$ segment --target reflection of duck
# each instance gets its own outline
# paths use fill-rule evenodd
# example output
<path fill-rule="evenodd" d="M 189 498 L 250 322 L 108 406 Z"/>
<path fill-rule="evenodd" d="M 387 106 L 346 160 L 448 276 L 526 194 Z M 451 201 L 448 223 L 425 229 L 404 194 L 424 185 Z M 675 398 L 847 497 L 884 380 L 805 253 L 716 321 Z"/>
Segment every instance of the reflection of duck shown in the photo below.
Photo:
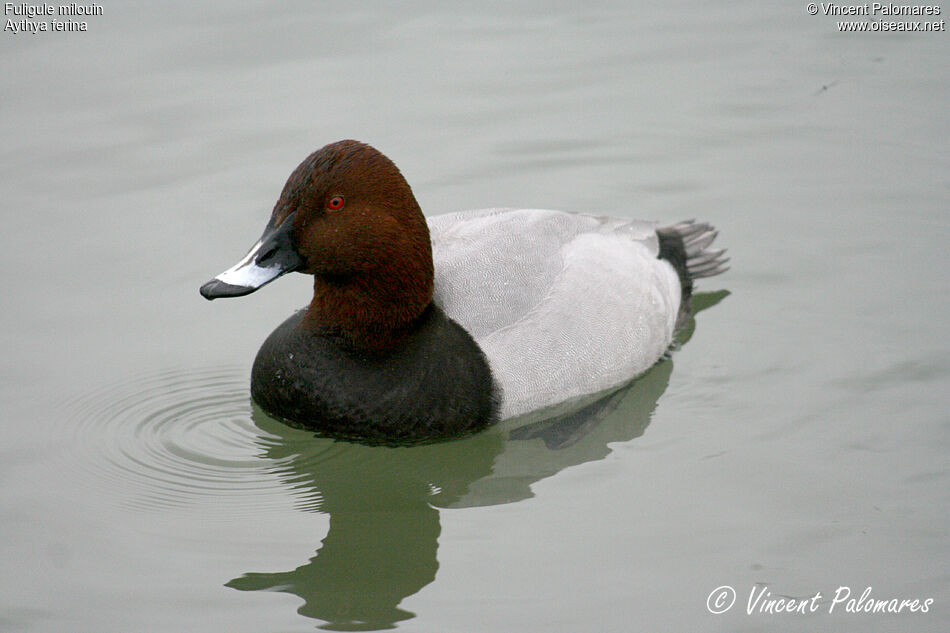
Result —
<path fill-rule="evenodd" d="M 451 507 L 490 505 L 517 501 L 531 496 L 530 485 L 571 466 L 602 459 L 610 453 L 609 444 L 628 441 L 643 434 L 650 420 L 659 398 L 666 389 L 674 365 L 668 357 L 627 386 L 588 403 L 579 410 L 567 406 L 564 414 L 551 416 L 524 416 L 501 425 L 508 433 L 509 440 L 504 450 L 496 459 L 490 476 L 472 483 L 464 497 L 452 503 Z M 684 322 L 676 338 L 676 345 L 684 345 L 691 337 L 695 328 L 694 314 L 716 305 L 730 293 L 724 290 L 713 293 L 701 293 L 693 296 L 691 305 L 693 312 Z"/>
<path fill-rule="evenodd" d="M 242 261 L 200 288 L 207 299 L 247 295 L 287 272 L 298 271 L 315 276 L 311 305 L 288 319 L 269 336 L 255 358 L 251 387 L 255 402 L 273 415 L 334 436 L 393 443 L 455 437 L 485 426 L 496 419 L 506 420 L 620 386 L 649 369 L 669 349 L 678 320 L 685 313 L 694 280 L 725 271 L 723 251 L 708 250 L 717 233 L 709 225 L 686 222 L 661 229 L 651 222 L 532 209 L 487 209 L 425 218 L 409 186 L 394 164 L 374 148 L 354 141 L 340 141 L 314 152 L 289 176 L 262 237 Z"/>
<path fill-rule="evenodd" d="M 389 448 L 337 442 L 282 425 L 255 408 L 254 422 L 267 433 L 260 441 L 264 457 L 278 463 L 277 474 L 301 499 L 301 506 L 330 514 L 330 528 L 314 558 L 290 572 L 250 573 L 229 582 L 228 586 L 242 590 L 276 590 L 294 594 L 303 599 L 300 614 L 327 622 L 323 628 L 346 630 L 370 630 L 390 627 L 414 615 L 397 607 L 401 601 L 434 580 L 438 566 L 439 508 L 456 508 L 511 503 L 531 496 L 530 485 L 571 466 L 601 459 L 611 452 L 608 444 L 627 441 L 643 434 L 672 371 L 672 360 L 664 360 L 631 384 L 583 407 L 583 415 L 571 413 L 544 420 L 522 419 L 464 439 L 424 446 Z M 696 296 L 698 308 L 717 301 L 725 294 Z M 683 334 L 687 338 L 693 329 L 688 325 Z"/>
<path fill-rule="evenodd" d="M 330 515 L 329 531 L 315 557 L 295 570 L 279 573 L 252 573 L 228 582 L 228 586 L 243 590 L 279 590 L 300 596 L 304 601 L 300 614 L 329 622 L 327 628 L 346 630 L 371 630 L 388 627 L 413 615 L 398 608 L 400 602 L 434 580 L 438 564 L 436 556 L 440 526 L 437 504 L 450 505 L 466 495 L 469 484 L 489 475 L 495 458 L 504 448 L 504 435 L 494 431 L 451 442 L 413 447 L 387 448 L 337 442 L 279 424 L 255 407 L 254 421 L 271 436 L 263 440 L 264 456 L 279 462 L 278 475 L 293 491 L 304 496 L 303 504 Z"/>

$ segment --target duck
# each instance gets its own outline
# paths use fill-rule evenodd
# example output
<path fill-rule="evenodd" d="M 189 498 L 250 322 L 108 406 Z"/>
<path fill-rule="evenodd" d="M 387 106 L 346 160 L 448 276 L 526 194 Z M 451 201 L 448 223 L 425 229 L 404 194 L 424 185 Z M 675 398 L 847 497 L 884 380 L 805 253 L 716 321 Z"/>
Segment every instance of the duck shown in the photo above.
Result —
<path fill-rule="evenodd" d="M 368 443 L 406 444 L 455 438 L 480 431 L 494 423 L 544 411 L 618 388 L 639 376 L 667 354 L 688 313 L 694 280 L 727 271 L 725 251 L 709 248 L 718 233 L 710 224 L 689 220 L 661 228 L 656 222 L 541 209 L 490 208 L 425 217 L 408 183 L 394 162 L 369 144 L 343 139 L 313 152 L 289 175 L 262 234 L 244 258 L 199 288 L 207 300 L 248 295 L 291 271 L 313 276 L 313 294 L 308 305 L 291 315 L 264 340 L 251 369 L 251 398 L 265 413 L 286 423 L 332 437 Z"/>

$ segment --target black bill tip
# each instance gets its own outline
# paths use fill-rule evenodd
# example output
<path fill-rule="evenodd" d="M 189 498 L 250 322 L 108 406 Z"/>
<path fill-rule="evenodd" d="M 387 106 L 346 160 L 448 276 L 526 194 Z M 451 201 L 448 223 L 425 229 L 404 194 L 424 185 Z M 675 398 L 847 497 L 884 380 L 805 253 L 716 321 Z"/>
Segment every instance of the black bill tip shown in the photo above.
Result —
<path fill-rule="evenodd" d="M 220 298 L 235 297 L 244 296 L 255 291 L 256 288 L 245 286 L 229 284 L 217 279 L 212 280 L 202 285 L 199 291 L 202 296 L 209 300 Z"/>

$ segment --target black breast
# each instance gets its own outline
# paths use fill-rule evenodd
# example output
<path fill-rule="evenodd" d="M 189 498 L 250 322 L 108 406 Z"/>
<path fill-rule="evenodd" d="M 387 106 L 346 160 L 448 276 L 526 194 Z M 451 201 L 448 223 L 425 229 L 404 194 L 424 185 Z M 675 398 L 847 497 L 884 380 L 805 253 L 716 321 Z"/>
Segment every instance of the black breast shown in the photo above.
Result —
<path fill-rule="evenodd" d="M 400 444 L 455 437 L 481 429 L 495 420 L 498 396 L 487 361 L 477 344 L 466 331 L 434 305 L 429 306 L 410 335 L 393 349 L 378 353 L 350 348 L 337 339 L 316 335 L 299 327 L 303 310 L 291 316 L 270 335 L 259 350 L 253 366 L 251 389 L 254 400 L 268 413 L 294 425 L 314 430 L 326 435 L 373 443 Z"/>

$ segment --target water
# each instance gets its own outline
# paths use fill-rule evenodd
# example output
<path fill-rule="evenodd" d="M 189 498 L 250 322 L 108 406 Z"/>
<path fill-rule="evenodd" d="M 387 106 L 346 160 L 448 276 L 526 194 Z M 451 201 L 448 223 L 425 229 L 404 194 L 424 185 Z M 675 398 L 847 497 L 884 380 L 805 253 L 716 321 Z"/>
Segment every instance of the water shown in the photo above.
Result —
<path fill-rule="evenodd" d="M 950 70 L 948 33 L 837 33 L 834 17 L 808 15 L 804 4 L 599 2 L 582 8 L 572 3 L 505 3 L 468 9 L 436 3 L 386 7 L 202 3 L 138 7 L 107 3 L 83 33 L 0 34 L 3 300 L 0 471 L 0 631 L 289 630 L 398 627 L 408 631 L 944 631 L 950 618 L 947 389 L 950 379 L 947 277 Z M 712 307 L 698 314 L 691 341 L 611 402 L 609 414 L 594 428 L 495 430 L 457 442 L 405 449 L 371 448 L 318 439 L 266 419 L 248 400 L 250 360 L 267 333 L 309 296 L 307 279 L 294 275 L 244 299 L 207 303 L 197 286 L 238 259 L 259 235 L 285 178 L 305 155 L 346 136 L 373 143 L 400 165 L 427 214 L 498 205 L 547 207 L 674 221 L 694 216 L 716 224 L 733 257 L 733 271 L 700 285 Z M 840 586 L 881 599 L 933 599 L 927 613 L 854 614 L 831 604 Z M 822 593 L 815 614 L 746 613 L 752 590 L 805 600 Z M 706 609 L 712 590 L 733 586 L 737 603 L 722 616 Z"/>

